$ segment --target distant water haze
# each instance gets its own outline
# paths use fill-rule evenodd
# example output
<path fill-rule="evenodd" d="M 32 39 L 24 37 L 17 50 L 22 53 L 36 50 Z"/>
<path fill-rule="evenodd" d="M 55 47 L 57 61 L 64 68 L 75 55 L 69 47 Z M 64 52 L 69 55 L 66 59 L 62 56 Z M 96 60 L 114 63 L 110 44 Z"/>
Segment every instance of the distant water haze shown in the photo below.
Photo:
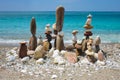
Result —
<path fill-rule="evenodd" d="M 83 27 L 86 21 L 87 17 L 88 14 L 90 13 L 92 16 L 92 24 L 90 24 L 94 27 L 92 30 L 93 34 L 93 38 L 95 38 L 98 34 L 101 38 L 103 43 L 118 42 L 120 43 L 120 12 L 88 12 L 71 11 L 67 11 L 66 13 L 65 11 L 64 21 L 63 30 L 64 34 L 64 38 L 65 42 L 69 42 L 68 43 L 72 42 L 72 36 L 71 32 L 74 30 L 79 30 L 79 32 L 77 36 L 80 40 L 84 37 L 84 33 L 85 29 Z M 0 12 L 0 43 L 17 43 L 21 41 L 28 41 L 31 35 L 30 30 L 30 23 L 33 16 L 34 16 L 36 20 L 37 28 L 36 36 L 42 35 L 43 39 L 45 37 L 44 34 L 45 29 L 45 25 L 49 23 L 50 24 L 52 29 L 52 23 L 53 25 L 56 21 L 56 19 L 55 12 L 49 11 L 42 11 L 40 12 Z"/>

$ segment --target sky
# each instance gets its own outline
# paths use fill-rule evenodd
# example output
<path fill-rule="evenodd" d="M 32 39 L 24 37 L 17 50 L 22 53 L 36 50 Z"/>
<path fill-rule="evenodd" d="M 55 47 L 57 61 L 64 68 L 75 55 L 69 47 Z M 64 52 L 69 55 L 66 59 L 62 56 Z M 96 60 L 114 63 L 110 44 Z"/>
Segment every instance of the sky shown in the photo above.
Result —
<path fill-rule="evenodd" d="M 64 6 L 66 11 L 120 11 L 120 0 L 0 0 L 0 11 L 55 11 L 57 6 L 61 5 Z"/>

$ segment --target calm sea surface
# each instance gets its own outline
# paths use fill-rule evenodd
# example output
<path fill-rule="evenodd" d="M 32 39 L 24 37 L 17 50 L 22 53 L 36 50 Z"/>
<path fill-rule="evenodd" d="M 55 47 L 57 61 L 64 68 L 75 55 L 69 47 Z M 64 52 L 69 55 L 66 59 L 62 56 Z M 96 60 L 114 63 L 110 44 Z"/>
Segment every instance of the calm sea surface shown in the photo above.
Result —
<path fill-rule="evenodd" d="M 64 40 L 67 42 L 71 42 L 72 36 L 71 32 L 74 30 L 79 30 L 79 32 L 77 36 L 80 41 L 83 37 L 84 35 L 84 28 L 83 27 L 86 21 L 87 17 L 87 16 L 89 13 L 92 14 L 92 26 L 94 26 L 94 28 L 92 30 L 93 34 L 93 38 L 95 38 L 98 34 L 101 38 L 103 43 L 104 42 L 109 42 L 107 43 L 114 42 L 119 42 L 120 44 L 120 12 L 65 12 L 64 21 L 63 32 L 65 33 L 64 36 Z M 44 37 L 45 25 L 49 23 L 51 26 L 52 28 L 52 24 L 56 22 L 55 12 L 0 12 L 0 43 L 16 43 L 24 40 L 27 41 L 28 41 L 31 35 L 30 30 L 30 22 L 32 17 L 34 16 L 36 20 L 37 27 L 37 31 L 36 36 L 42 35 L 43 39 Z"/>

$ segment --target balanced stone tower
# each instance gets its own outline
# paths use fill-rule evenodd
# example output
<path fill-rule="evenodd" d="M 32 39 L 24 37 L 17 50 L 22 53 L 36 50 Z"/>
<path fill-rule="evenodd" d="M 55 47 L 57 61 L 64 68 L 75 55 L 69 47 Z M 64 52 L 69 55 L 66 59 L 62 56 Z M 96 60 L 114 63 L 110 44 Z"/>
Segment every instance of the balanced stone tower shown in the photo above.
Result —
<path fill-rule="evenodd" d="M 91 26 L 91 24 L 92 14 L 91 16 L 90 14 L 87 16 L 88 18 L 84 26 L 85 30 L 84 35 L 85 37 L 82 41 L 82 52 L 85 52 L 87 49 L 87 43 L 89 39 L 89 36 L 92 36 L 91 28 L 92 30 L 93 26 Z"/>
<path fill-rule="evenodd" d="M 34 17 L 32 17 L 30 28 L 30 29 L 32 36 L 29 41 L 29 50 L 35 50 L 37 46 L 37 39 L 35 35 L 36 33 L 36 22 Z"/>
<path fill-rule="evenodd" d="M 60 34 L 62 30 L 64 18 L 64 7 L 63 6 L 59 6 L 58 8 L 57 6 L 56 13 L 56 27 L 58 34 L 57 32 L 56 43 L 56 49 L 61 50 L 65 49 L 64 48 L 63 35 L 64 34 Z"/>
<path fill-rule="evenodd" d="M 87 40 L 88 38 L 89 40 L 89 36 L 92 36 L 91 28 L 92 30 L 93 26 L 91 26 L 91 23 L 92 15 L 90 14 L 87 16 L 88 18 L 84 27 L 85 29 L 84 37 L 85 35 Z"/>

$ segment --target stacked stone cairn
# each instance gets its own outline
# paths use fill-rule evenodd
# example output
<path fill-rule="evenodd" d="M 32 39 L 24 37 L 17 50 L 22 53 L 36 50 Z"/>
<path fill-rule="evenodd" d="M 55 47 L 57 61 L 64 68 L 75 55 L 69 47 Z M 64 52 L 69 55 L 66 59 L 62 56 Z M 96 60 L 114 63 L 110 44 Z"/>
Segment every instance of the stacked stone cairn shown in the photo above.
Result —
<path fill-rule="evenodd" d="M 29 50 L 35 50 L 37 46 L 37 39 L 35 35 L 36 33 L 36 22 L 34 17 L 32 17 L 30 29 L 32 36 L 29 41 Z"/>
<path fill-rule="evenodd" d="M 86 22 L 84 27 L 85 29 L 84 38 L 81 40 L 77 40 L 76 32 L 77 33 L 79 32 L 75 30 L 72 33 L 74 37 L 74 44 L 72 44 L 72 47 L 64 46 L 64 41 L 63 39 L 64 35 L 62 31 L 64 16 L 64 7 L 60 6 L 56 8 L 56 22 L 53 26 L 54 36 L 51 35 L 52 31 L 50 28 L 50 25 L 46 25 L 45 30 L 45 32 L 46 38 L 43 40 L 40 35 L 40 37 L 37 43 L 37 39 L 35 35 L 36 33 L 36 24 L 34 16 L 33 19 L 32 17 L 30 28 L 32 36 L 30 39 L 28 48 L 27 50 L 26 42 L 22 42 L 19 44 L 21 44 L 19 52 L 19 57 L 24 59 L 20 60 L 23 62 L 29 61 L 27 60 L 31 59 L 29 57 L 36 59 L 36 64 L 41 64 L 45 63 L 46 56 L 48 59 L 52 58 L 54 64 L 58 64 L 62 65 L 66 63 L 67 61 L 71 63 L 75 63 L 78 62 L 79 59 L 77 58 L 81 58 L 78 56 L 82 56 L 86 58 L 87 58 L 88 61 L 94 63 L 97 61 L 98 62 L 104 61 L 105 60 L 104 53 L 100 48 L 101 39 L 98 35 L 95 40 L 91 37 L 92 35 L 91 28 L 92 30 L 93 26 L 91 26 L 91 22 L 92 16 L 89 14 Z M 52 47 L 51 42 L 52 39 L 55 39 L 54 46 L 55 47 Z"/>
<path fill-rule="evenodd" d="M 98 60 L 103 61 L 105 59 L 103 54 L 104 54 L 100 49 L 99 44 L 100 46 L 101 40 L 99 36 L 98 35 L 94 41 L 92 37 L 89 36 L 92 36 L 91 28 L 92 30 L 93 26 L 91 26 L 91 24 L 92 15 L 90 15 L 89 13 L 88 18 L 84 27 L 85 29 L 85 31 L 84 36 L 87 37 L 83 39 L 82 42 L 82 48 L 83 54 L 84 52 L 87 58 L 90 62 L 94 63 Z"/>

